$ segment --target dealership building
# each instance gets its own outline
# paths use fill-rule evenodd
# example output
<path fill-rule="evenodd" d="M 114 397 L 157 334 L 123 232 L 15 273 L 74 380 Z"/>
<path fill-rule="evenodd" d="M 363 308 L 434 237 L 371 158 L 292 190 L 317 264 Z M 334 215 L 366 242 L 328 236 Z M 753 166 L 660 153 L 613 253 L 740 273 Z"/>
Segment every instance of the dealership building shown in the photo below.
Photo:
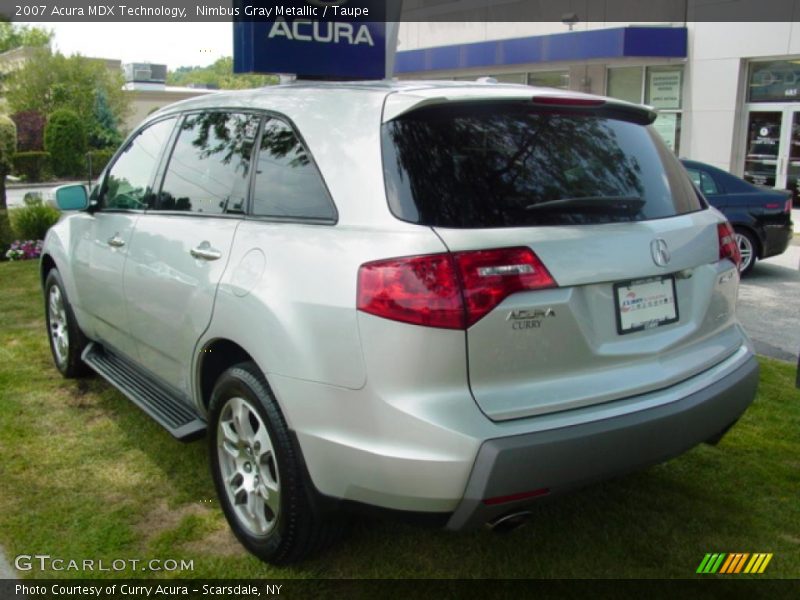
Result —
<path fill-rule="evenodd" d="M 758 183 L 797 191 L 800 177 L 800 22 L 672 22 L 655 24 L 586 22 L 566 14 L 563 22 L 402 22 L 394 73 L 404 79 L 430 78 L 468 80 L 489 76 L 500 82 L 522 83 L 589 92 L 654 106 L 660 113 L 654 126 L 677 155 L 707 162 Z"/>

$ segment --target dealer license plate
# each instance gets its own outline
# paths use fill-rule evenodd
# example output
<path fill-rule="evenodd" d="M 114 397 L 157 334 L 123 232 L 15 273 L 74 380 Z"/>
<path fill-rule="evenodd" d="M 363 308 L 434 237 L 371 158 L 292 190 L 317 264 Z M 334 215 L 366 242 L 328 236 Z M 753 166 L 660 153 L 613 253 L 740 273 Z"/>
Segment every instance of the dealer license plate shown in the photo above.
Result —
<path fill-rule="evenodd" d="M 658 277 L 619 283 L 614 285 L 616 304 L 617 328 L 619 334 L 625 334 L 661 326 L 678 321 L 679 317 L 674 276 L 668 275 Z"/>

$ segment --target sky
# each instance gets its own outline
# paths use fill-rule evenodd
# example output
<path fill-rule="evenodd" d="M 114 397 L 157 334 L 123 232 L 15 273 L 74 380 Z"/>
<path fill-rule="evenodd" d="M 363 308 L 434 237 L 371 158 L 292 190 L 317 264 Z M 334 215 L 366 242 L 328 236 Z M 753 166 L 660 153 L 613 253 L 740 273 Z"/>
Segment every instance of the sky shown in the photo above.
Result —
<path fill-rule="evenodd" d="M 54 31 L 54 47 L 67 56 L 76 53 L 91 57 L 119 59 L 123 62 L 147 62 L 167 65 L 171 71 L 181 66 L 207 66 L 223 56 L 232 56 L 232 26 L 231 22 L 187 23 L 153 22 L 101 23 L 76 22 L 71 23 L 29 23 Z"/>

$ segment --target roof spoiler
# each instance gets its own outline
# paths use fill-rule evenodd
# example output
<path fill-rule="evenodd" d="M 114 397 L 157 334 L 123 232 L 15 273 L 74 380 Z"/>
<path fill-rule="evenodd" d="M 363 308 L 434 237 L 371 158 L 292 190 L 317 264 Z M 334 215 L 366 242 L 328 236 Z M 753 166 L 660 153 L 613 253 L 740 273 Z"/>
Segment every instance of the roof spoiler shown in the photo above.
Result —
<path fill-rule="evenodd" d="M 448 90 L 437 90 L 438 95 L 429 94 L 430 90 L 425 90 L 421 93 L 396 93 L 388 95 L 384 104 L 383 117 L 384 123 L 420 109 L 454 103 L 530 102 L 531 106 L 546 109 L 567 109 L 579 112 L 587 112 L 643 125 L 648 125 L 654 122 L 658 115 L 655 109 L 610 98 L 574 93 L 563 93 L 556 90 L 546 94 L 531 93 L 532 90 L 515 88 L 495 90 L 500 93 L 486 94 L 485 88 L 476 90 L 471 88 Z"/>

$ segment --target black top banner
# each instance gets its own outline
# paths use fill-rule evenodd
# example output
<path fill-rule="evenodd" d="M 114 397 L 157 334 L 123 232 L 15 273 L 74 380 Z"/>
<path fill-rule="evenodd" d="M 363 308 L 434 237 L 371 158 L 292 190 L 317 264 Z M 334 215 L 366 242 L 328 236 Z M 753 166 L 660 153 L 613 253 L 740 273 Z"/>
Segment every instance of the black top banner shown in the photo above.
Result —
<path fill-rule="evenodd" d="M 29 22 L 133 22 L 138 21 L 189 22 L 274 19 L 275 16 L 323 21 L 341 20 L 369 22 L 388 21 L 427 22 L 560 22 L 574 24 L 591 22 L 654 23 L 668 23 L 736 21 L 741 22 L 787 22 L 800 21 L 800 0 L 245 0 L 241 2 L 229 0 L 107 0 L 108 4 L 89 0 L 5 0 L 0 15 L 9 20 Z"/>

